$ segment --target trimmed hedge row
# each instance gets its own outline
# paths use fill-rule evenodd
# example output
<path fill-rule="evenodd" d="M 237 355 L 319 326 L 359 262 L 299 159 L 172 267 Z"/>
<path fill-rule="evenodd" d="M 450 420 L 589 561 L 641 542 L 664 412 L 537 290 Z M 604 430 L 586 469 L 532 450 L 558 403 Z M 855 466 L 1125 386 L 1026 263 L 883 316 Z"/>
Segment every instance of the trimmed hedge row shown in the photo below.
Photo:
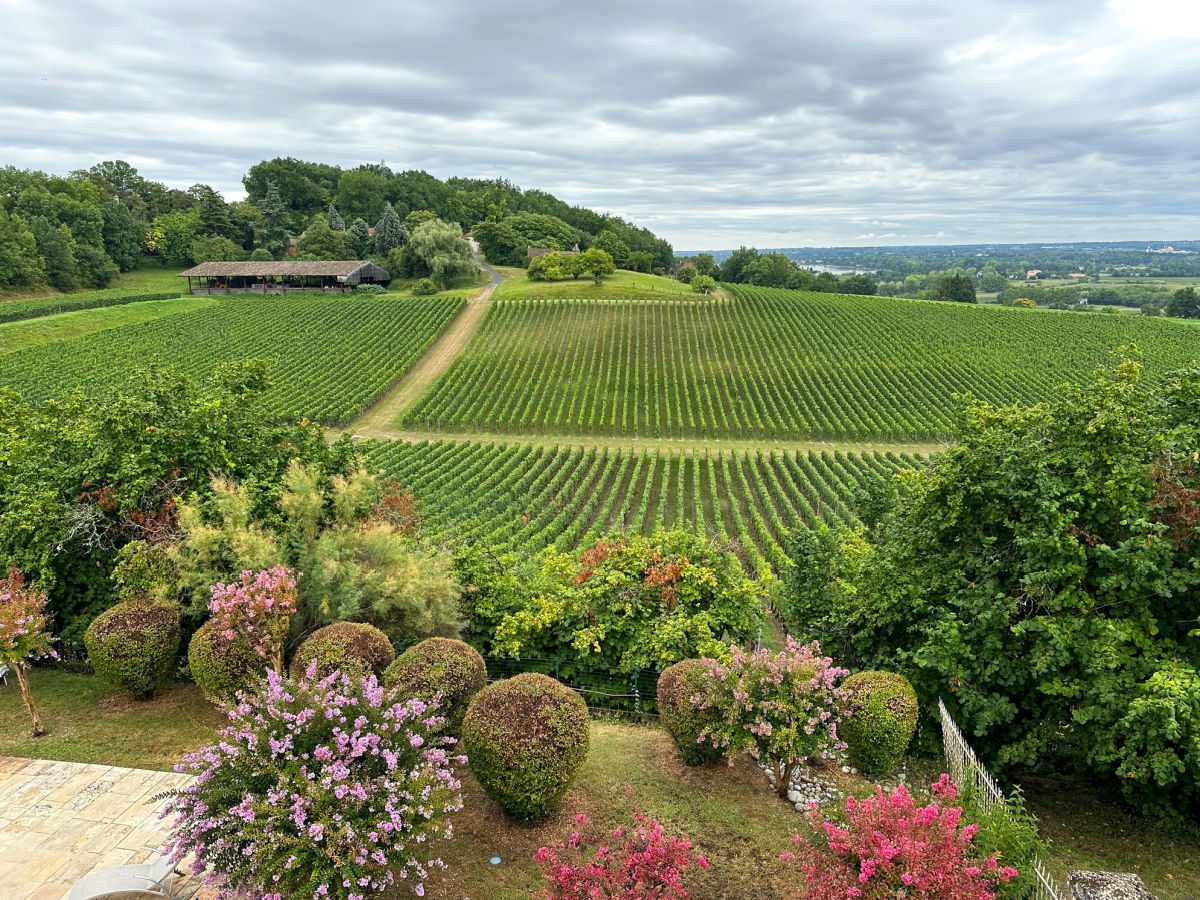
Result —
<path fill-rule="evenodd" d="M 691 766 L 701 765 L 721 759 L 723 751 L 708 742 L 701 743 L 698 738 L 705 727 L 714 723 L 719 716 L 714 710 L 697 710 L 691 701 L 693 697 L 704 692 L 706 664 L 702 659 L 686 659 L 663 670 L 658 680 L 657 697 L 661 723 L 678 747 L 685 764 Z"/>
<path fill-rule="evenodd" d="M 848 694 L 842 705 L 843 717 L 839 726 L 840 735 L 846 741 L 851 761 L 868 777 L 890 777 L 899 767 L 915 732 L 918 714 L 918 701 L 914 688 L 904 675 L 882 671 L 864 671 L 849 676 L 840 685 Z"/>
<path fill-rule="evenodd" d="M 364 678 L 371 673 L 380 677 L 395 658 L 394 648 L 385 634 L 370 624 L 351 622 L 338 622 L 319 629 L 300 644 L 292 660 L 291 673 L 294 678 L 304 675 L 310 663 L 316 663 L 316 677 L 321 680 L 336 670 L 355 678 Z"/>
<path fill-rule="evenodd" d="M 473 774 L 487 793 L 508 813 L 520 821 L 538 821 L 553 813 L 587 755 L 589 743 L 589 712 L 577 693 L 549 676 L 527 672 L 492 684 L 482 690 L 470 704 L 462 727 L 462 746 Z"/>
<path fill-rule="evenodd" d="M 142 600 L 132 600 L 119 603 L 100 614 L 92 621 L 85 635 L 85 646 L 97 676 L 126 690 L 136 699 L 148 699 L 170 676 L 179 648 L 181 635 L 179 606 L 171 603 Z"/>
<path fill-rule="evenodd" d="M 473 697 L 487 685 L 486 663 L 476 649 L 462 641 L 445 638 L 429 638 L 407 649 L 387 667 L 384 677 L 385 686 L 399 688 L 406 697 L 416 697 L 430 703 L 440 691 L 442 698 L 438 712 L 446 719 L 445 732 L 456 737 L 460 733 L 464 716 Z"/>
<path fill-rule="evenodd" d="M 25 320 L 79 310 L 122 305 L 129 303 L 179 298 L 181 292 L 152 292 L 114 293 L 102 291 L 63 295 L 47 299 L 35 299 L 0 303 L 0 323 Z"/>

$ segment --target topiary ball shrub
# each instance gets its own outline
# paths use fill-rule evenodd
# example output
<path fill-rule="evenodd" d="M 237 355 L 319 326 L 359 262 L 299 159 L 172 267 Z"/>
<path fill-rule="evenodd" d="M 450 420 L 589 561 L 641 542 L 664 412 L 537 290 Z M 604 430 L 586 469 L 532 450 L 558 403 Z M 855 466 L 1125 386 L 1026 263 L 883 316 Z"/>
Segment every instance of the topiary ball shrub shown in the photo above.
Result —
<path fill-rule="evenodd" d="M 429 296 L 437 294 L 439 291 L 438 285 L 429 278 L 421 278 L 413 287 L 412 292 L 414 296 Z"/>
<path fill-rule="evenodd" d="M 310 663 L 316 662 L 316 676 L 319 680 L 338 670 L 359 680 L 370 674 L 381 676 L 395 658 L 395 652 L 390 641 L 382 631 L 369 624 L 353 622 L 338 622 L 319 629 L 301 643 L 292 660 L 291 671 L 293 678 L 304 676 Z"/>
<path fill-rule="evenodd" d="M 575 692 L 547 675 L 524 673 L 488 686 L 473 699 L 463 722 L 462 746 L 474 776 L 489 795 L 509 814 L 521 821 L 539 821 L 552 813 L 588 754 L 589 718 L 585 704 Z"/>
<path fill-rule="evenodd" d="M 839 728 L 840 735 L 847 744 L 851 762 L 869 777 L 886 777 L 895 773 L 902 761 L 915 731 L 918 713 L 918 701 L 911 683 L 903 675 L 881 671 L 867 671 L 849 675 L 840 686 L 847 694 L 841 704 L 842 716 Z"/>
<path fill-rule="evenodd" d="M 446 719 L 445 730 L 452 735 L 458 735 L 461 730 L 464 716 L 473 697 L 487 685 L 486 663 L 476 649 L 462 641 L 445 638 L 429 638 L 407 649 L 388 667 L 384 677 L 386 687 L 396 687 L 404 697 L 417 697 L 430 703 L 440 690 L 442 698 L 438 713 Z"/>
<path fill-rule="evenodd" d="M 232 701 L 239 690 L 253 690 L 257 688 L 269 667 L 268 661 L 255 652 L 247 641 L 228 641 L 210 620 L 198 629 L 189 643 L 188 660 L 191 676 L 207 698 L 216 703 Z"/>
<path fill-rule="evenodd" d="M 86 631 L 84 641 L 91 662 L 98 676 L 126 690 L 136 699 L 148 699 L 168 679 L 174 667 L 180 644 L 180 610 L 175 604 L 145 600 L 131 600 L 116 604 L 95 618 Z"/>
<path fill-rule="evenodd" d="M 678 747 L 685 764 L 691 766 L 703 765 L 720 759 L 724 753 L 710 742 L 700 742 L 699 738 L 703 729 L 718 717 L 714 710 L 698 710 L 691 704 L 691 698 L 705 689 L 705 663 L 699 659 L 686 659 L 667 668 L 660 675 L 657 687 L 657 698 L 660 720 Z"/>

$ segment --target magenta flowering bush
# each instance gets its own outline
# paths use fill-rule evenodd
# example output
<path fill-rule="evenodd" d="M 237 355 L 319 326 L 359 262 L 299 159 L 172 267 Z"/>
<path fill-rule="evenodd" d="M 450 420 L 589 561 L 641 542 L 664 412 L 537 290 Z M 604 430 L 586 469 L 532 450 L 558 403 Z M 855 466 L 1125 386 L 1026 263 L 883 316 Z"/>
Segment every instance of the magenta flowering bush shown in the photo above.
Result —
<path fill-rule="evenodd" d="M 283 647 L 292 616 L 296 609 L 296 584 L 291 570 L 281 565 L 257 572 L 243 571 L 238 582 L 213 584 L 210 608 L 212 627 L 228 642 L 245 642 L 259 656 L 269 661 L 275 672 L 281 675 L 284 670 Z"/>
<path fill-rule="evenodd" d="M 844 821 L 827 821 L 815 804 L 808 812 L 812 835 L 792 837 L 799 850 L 780 855 L 784 862 L 798 861 L 806 885 L 802 895 L 807 900 L 870 900 L 901 897 L 917 900 L 993 900 L 997 887 L 1018 876 L 1016 868 L 1001 865 L 996 854 L 980 856 L 971 852 L 978 824 L 959 825 L 963 809 L 948 804 L 957 797 L 957 787 L 945 773 L 932 787 L 933 800 L 920 807 L 903 785 L 887 795 L 878 787 L 875 796 L 857 800 L 852 796 L 846 800 Z"/>
<path fill-rule="evenodd" d="M 747 750 L 756 760 L 771 765 L 778 794 L 785 796 L 794 771 L 811 757 L 845 748 L 838 736 L 838 708 L 844 693 L 835 683 L 849 671 L 835 666 L 831 658 L 821 656 L 819 643 L 802 645 L 789 636 L 785 649 L 775 653 L 764 648 L 750 655 L 736 646 L 731 648 L 731 660 L 726 664 L 707 658 L 704 688 L 691 699 L 697 709 L 714 713 L 716 719 L 699 732 L 698 742 L 707 742 L 729 754 Z"/>
<path fill-rule="evenodd" d="M 49 633 L 49 616 L 45 611 L 47 594 L 33 585 L 27 585 L 23 575 L 16 567 L 12 567 L 0 582 L 0 663 L 6 664 L 16 676 L 24 703 L 32 721 L 32 737 L 43 736 L 46 732 L 31 692 L 26 667 L 27 660 L 48 657 L 58 659 L 52 645 L 54 639 Z"/>
<path fill-rule="evenodd" d="M 430 869 L 444 866 L 432 844 L 451 835 L 450 815 L 462 808 L 460 785 L 450 767 L 466 760 L 450 753 L 454 740 L 441 736 L 437 707 L 384 688 L 372 674 L 363 681 L 336 672 L 318 681 L 312 665 L 304 677 L 292 680 L 269 671 L 264 688 L 257 696 L 243 695 L 216 743 L 186 757 L 176 770 L 197 775 L 187 787 L 172 793 L 162 816 L 174 816 L 169 851 L 176 862 L 194 852 L 196 873 L 217 889 L 218 899 L 254 897 L 263 900 L 361 900 L 397 883 L 422 896 Z"/>
<path fill-rule="evenodd" d="M 552 846 L 540 847 L 533 858 L 543 869 L 544 887 L 533 895 L 535 900 L 576 900 L 580 898 L 611 898 L 615 900 L 685 900 L 689 896 L 683 881 L 685 870 L 693 864 L 704 871 L 710 867 L 704 856 L 694 853 L 691 842 L 685 838 L 664 835 L 661 825 L 655 819 L 635 811 L 633 827 L 627 829 L 618 827 L 606 835 L 588 835 L 588 819 L 582 815 L 575 816 L 575 828 L 567 839 Z"/>

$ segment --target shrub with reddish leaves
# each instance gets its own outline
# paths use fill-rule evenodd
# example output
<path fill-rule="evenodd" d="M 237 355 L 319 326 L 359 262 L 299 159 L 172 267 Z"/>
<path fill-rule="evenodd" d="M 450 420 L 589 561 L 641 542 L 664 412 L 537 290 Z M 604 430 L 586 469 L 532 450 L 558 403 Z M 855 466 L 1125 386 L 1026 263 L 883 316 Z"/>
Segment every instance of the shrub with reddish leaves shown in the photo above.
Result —
<path fill-rule="evenodd" d="M 660 823 L 642 813 L 634 812 L 634 825 L 629 829 L 619 827 L 608 833 L 587 834 L 589 821 L 582 814 L 575 817 L 576 828 L 567 839 L 551 847 L 541 847 L 534 856 L 543 869 L 545 886 L 533 895 L 534 900 L 583 900 L 587 898 L 610 898 L 614 900 L 681 900 L 690 896 L 684 885 L 684 871 L 693 865 L 705 871 L 710 867 L 704 856 L 694 853 L 691 842 L 685 838 L 664 835 Z"/>
<path fill-rule="evenodd" d="M 979 826 L 972 824 L 960 827 L 962 809 L 948 804 L 957 797 L 957 788 L 947 774 L 932 786 L 933 800 L 920 807 L 903 785 L 887 795 L 877 787 L 875 796 L 859 800 L 849 796 L 846 801 L 844 821 L 827 821 L 815 804 L 808 815 L 812 835 L 792 837 L 797 851 L 780 855 L 784 862 L 798 861 L 806 883 L 801 895 L 807 900 L 882 900 L 889 897 L 918 900 L 994 900 L 998 886 L 1018 876 L 1017 869 L 1001 865 L 996 855 L 983 856 L 973 853 L 972 843 Z"/>

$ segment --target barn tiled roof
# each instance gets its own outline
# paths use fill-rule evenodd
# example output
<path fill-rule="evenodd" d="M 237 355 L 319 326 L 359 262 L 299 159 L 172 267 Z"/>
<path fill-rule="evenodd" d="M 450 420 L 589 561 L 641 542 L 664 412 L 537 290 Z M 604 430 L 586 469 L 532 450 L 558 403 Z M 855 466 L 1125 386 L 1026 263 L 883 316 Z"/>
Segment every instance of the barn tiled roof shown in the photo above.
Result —
<path fill-rule="evenodd" d="M 365 267 L 375 265 L 369 261 L 358 260 L 340 261 L 304 261 L 287 260 L 283 261 L 213 261 L 202 263 L 181 273 L 179 277 L 234 277 L 238 276 L 253 277 L 280 277 L 303 276 L 326 277 L 347 277 Z"/>

